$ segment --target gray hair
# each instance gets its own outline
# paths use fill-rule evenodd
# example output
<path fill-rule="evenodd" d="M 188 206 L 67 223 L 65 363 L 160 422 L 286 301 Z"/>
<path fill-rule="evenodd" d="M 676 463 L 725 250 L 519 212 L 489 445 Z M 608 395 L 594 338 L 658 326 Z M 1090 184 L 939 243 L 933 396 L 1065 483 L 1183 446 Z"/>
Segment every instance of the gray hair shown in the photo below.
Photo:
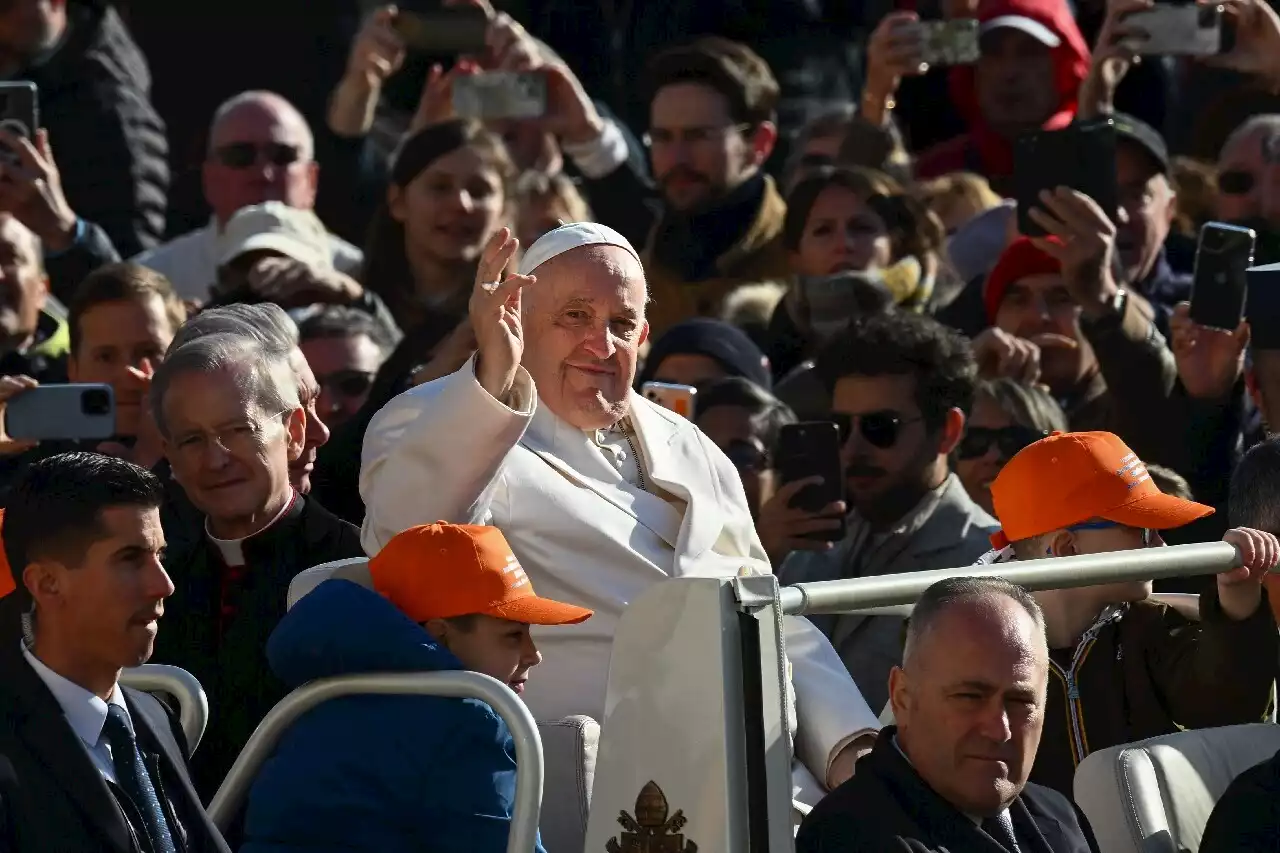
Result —
<path fill-rule="evenodd" d="M 989 600 L 1000 597 L 1011 599 L 1020 606 L 1033 620 L 1043 636 L 1044 617 L 1040 606 L 1027 590 L 998 577 L 958 577 L 940 581 L 927 588 L 916 604 L 908 621 L 903 659 L 907 661 L 923 639 L 936 625 L 940 617 L 957 605 Z"/>
<path fill-rule="evenodd" d="M 268 417 L 301 408 L 296 379 L 286 360 L 271 356 L 257 340 L 234 333 L 218 333 L 201 336 L 169 351 L 153 376 L 150 391 L 150 402 L 160 434 L 167 438 L 171 435 L 164 414 L 164 401 L 169 388 L 176 377 L 192 373 L 207 374 L 225 371 L 233 374 L 246 399 Z"/>
<path fill-rule="evenodd" d="M 314 159 L 315 149 L 314 136 L 306 119 L 292 103 L 279 94 L 264 90 L 248 90 L 235 95 L 222 103 L 215 111 L 209 127 L 208 149 L 211 154 L 215 146 L 215 138 L 217 130 L 230 114 L 242 107 L 250 104 L 276 110 L 284 123 L 294 122 L 302 131 L 300 158 L 305 162 Z"/>
<path fill-rule="evenodd" d="M 1256 445 L 1247 452 L 1238 464 L 1231 478 L 1229 490 L 1229 522 L 1232 527 L 1247 527 L 1273 533 L 1280 533 L 1280 438 L 1272 437 Z"/>
<path fill-rule="evenodd" d="M 1221 160 L 1224 154 L 1255 134 L 1262 132 L 1268 137 L 1280 136 L 1280 114 L 1274 113 L 1265 113 L 1252 116 L 1243 122 L 1230 133 L 1220 148 L 1218 160 Z"/>
<path fill-rule="evenodd" d="M 1014 420 L 1016 424 L 1046 433 L 1055 431 L 1066 432 L 1068 428 L 1066 417 L 1057 401 L 1049 394 L 1037 386 L 1024 383 L 1007 377 L 979 381 L 975 389 L 975 400 L 981 398 L 990 400 Z"/>
<path fill-rule="evenodd" d="M 178 329 L 167 352 L 172 353 L 185 344 L 208 335 L 223 334 L 249 338 L 257 342 L 269 358 L 288 360 L 298 345 L 299 333 L 296 324 L 281 307 L 273 303 L 248 304 L 236 303 L 227 306 L 205 310 L 190 319 Z"/>

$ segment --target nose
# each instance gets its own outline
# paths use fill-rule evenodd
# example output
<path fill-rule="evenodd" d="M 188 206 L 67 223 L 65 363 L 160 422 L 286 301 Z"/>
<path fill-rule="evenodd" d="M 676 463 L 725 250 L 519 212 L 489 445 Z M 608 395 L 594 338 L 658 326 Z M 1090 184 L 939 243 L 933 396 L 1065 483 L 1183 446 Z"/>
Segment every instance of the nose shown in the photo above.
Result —
<path fill-rule="evenodd" d="M 318 448 L 326 444 L 330 437 L 330 431 L 314 408 L 306 413 L 306 429 L 305 438 L 307 446 Z"/>
<path fill-rule="evenodd" d="M 206 445 L 204 458 L 205 464 L 208 468 L 215 470 L 226 467 L 231 461 L 231 455 L 225 446 L 223 439 L 219 436 Z"/>
<path fill-rule="evenodd" d="M 542 660 L 542 656 L 536 644 L 531 635 L 526 635 L 522 651 L 521 664 L 527 668 L 531 668 L 540 664 Z"/>
<path fill-rule="evenodd" d="M 1000 744 L 1006 743 L 1012 738 L 1012 730 L 1007 709 L 1001 697 L 993 697 L 990 707 L 985 710 L 979 724 L 978 730 L 980 735 L 990 742 Z"/>
<path fill-rule="evenodd" d="M 158 600 L 166 599 L 174 593 L 175 587 L 171 579 L 158 556 L 153 558 L 149 576 L 149 597 Z"/>
<path fill-rule="evenodd" d="M 584 342 L 584 346 L 591 355 L 600 360 L 610 359 L 616 351 L 616 346 L 609 330 L 606 326 L 592 329 L 588 334 Z"/>

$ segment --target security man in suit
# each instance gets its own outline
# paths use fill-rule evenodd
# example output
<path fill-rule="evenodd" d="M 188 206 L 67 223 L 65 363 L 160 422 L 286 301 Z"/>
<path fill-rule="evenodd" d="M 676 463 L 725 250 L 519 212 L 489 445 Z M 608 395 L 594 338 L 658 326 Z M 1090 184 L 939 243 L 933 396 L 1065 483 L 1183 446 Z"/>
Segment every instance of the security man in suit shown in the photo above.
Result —
<path fill-rule="evenodd" d="M 147 662 L 172 584 L 159 559 L 166 544 L 158 516 L 164 488 L 151 472 L 125 461 L 87 452 L 52 456 L 31 466 L 17 481 L 4 521 L 4 549 L 23 608 L 20 636 L 0 630 L 0 852 L 13 853 L 72 851 L 79 853 L 229 853 L 229 849 L 205 813 L 189 779 L 185 741 L 175 718 L 155 697 L 119 685 L 120 670 Z"/>

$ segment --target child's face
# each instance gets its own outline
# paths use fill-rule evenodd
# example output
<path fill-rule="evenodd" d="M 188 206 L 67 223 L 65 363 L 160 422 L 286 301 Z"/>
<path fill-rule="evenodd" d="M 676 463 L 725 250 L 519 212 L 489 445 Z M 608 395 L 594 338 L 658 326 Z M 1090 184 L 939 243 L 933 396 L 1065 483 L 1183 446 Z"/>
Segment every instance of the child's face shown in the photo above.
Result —
<path fill-rule="evenodd" d="M 433 621 L 433 633 L 461 662 L 466 669 L 486 674 L 509 685 L 516 694 L 523 693 L 529 670 L 541 662 L 541 656 L 531 636 L 529 625 L 478 614 L 469 630 L 461 630 L 455 625 L 446 624 L 442 627 Z"/>

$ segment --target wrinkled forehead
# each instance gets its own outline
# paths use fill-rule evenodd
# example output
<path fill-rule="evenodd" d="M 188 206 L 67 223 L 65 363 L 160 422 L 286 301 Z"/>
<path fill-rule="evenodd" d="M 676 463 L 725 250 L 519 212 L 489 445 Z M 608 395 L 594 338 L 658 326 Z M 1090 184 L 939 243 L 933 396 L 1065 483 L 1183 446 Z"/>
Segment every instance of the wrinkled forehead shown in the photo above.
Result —
<path fill-rule="evenodd" d="M 647 283 L 642 265 L 635 255 L 622 247 L 609 245 L 592 245 L 575 248 L 556 256 L 541 264 L 533 271 L 538 281 L 526 292 L 539 304 L 564 302 L 570 299 L 580 299 L 629 308 L 642 315 L 648 296 Z"/>

